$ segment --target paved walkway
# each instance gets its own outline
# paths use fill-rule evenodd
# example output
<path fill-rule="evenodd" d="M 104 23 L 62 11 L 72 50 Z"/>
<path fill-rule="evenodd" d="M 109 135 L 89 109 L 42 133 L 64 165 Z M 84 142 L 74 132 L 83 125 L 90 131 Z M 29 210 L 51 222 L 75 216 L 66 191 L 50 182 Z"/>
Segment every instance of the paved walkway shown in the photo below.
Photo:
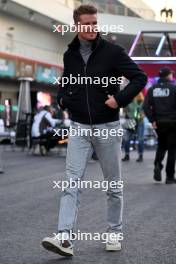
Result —
<path fill-rule="evenodd" d="M 98 241 L 77 241 L 75 251 L 75 257 L 71 259 L 66 259 L 46 251 L 41 247 L 40 242 L 43 237 L 56 232 L 57 224 L 58 205 L 60 197 L 60 191 L 53 189 L 53 180 L 58 180 L 62 178 L 64 174 L 65 164 L 65 158 L 55 156 L 45 157 L 33 157 L 19 151 L 13 152 L 8 151 L 4 152 L 5 166 L 5 173 L 0 175 L 0 264 L 55 264 L 59 263 L 76 264 L 84 264 L 91 263 L 104 264 L 110 263 L 115 264 L 176 264 L 176 185 L 157 184 L 152 181 L 152 173 L 154 152 L 146 152 L 144 162 L 140 164 L 135 163 L 136 154 L 132 153 L 132 160 L 128 163 L 123 164 L 123 172 L 125 185 L 124 190 L 124 235 L 123 250 L 119 252 L 108 253 L 104 251 L 103 244 Z M 105 209 L 106 197 L 105 193 L 100 190 L 95 190 L 85 189 L 82 194 L 81 208 L 79 213 L 78 224 L 78 228 L 83 232 L 104 232 L 106 227 L 106 213 Z M 87 179 L 96 180 L 102 178 L 101 170 L 99 166 L 98 162 L 90 162 L 86 172 Z"/>

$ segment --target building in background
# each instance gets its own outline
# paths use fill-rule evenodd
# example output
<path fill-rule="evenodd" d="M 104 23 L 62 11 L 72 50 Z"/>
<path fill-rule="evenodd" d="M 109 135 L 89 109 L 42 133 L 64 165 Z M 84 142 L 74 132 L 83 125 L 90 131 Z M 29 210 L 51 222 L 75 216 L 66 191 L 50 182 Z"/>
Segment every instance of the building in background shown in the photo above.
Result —
<path fill-rule="evenodd" d="M 18 107 L 17 105 L 20 83 L 18 78 L 27 77 L 34 79 L 30 84 L 31 93 L 32 109 L 34 109 L 45 104 L 56 104 L 57 89 L 57 85 L 53 85 L 54 77 L 62 76 L 63 54 L 68 44 L 75 34 L 68 32 L 63 35 L 57 32 L 53 32 L 53 25 L 64 24 L 70 24 L 72 21 L 72 15 L 73 9 L 81 3 L 88 2 L 96 5 L 99 12 L 98 16 L 101 25 L 119 24 L 124 26 L 124 31 L 119 33 L 109 32 L 104 37 L 113 42 L 122 45 L 129 51 L 135 37 L 138 31 L 145 30 L 175 30 L 175 23 L 163 23 L 156 21 L 156 17 L 154 12 L 144 1 L 138 0 L 133 5 L 133 1 L 100 0 L 90 1 L 56 0 L 0 0 L 0 25 L 1 29 L 0 34 L 0 116 L 4 119 L 7 125 L 11 122 L 15 122 L 15 118 Z M 160 41 L 160 37 L 156 34 L 146 36 L 147 44 L 147 49 L 152 52 L 153 48 Z M 136 57 L 145 55 L 142 40 L 138 45 Z"/>

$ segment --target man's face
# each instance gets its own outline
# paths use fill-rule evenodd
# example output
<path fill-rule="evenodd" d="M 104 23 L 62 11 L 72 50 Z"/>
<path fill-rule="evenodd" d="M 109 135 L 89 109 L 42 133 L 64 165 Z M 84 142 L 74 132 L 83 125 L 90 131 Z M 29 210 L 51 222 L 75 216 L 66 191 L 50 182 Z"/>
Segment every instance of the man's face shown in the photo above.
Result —
<path fill-rule="evenodd" d="M 97 34 L 97 29 L 95 33 L 95 29 L 97 24 L 97 15 L 95 14 L 84 14 L 80 16 L 80 18 L 79 23 L 76 24 L 77 26 L 78 37 L 81 39 L 86 40 L 94 40 L 96 38 Z M 79 31 L 80 29 L 80 33 Z"/>
<path fill-rule="evenodd" d="M 173 73 L 170 73 L 167 78 L 170 82 L 171 81 L 173 80 Z"/>

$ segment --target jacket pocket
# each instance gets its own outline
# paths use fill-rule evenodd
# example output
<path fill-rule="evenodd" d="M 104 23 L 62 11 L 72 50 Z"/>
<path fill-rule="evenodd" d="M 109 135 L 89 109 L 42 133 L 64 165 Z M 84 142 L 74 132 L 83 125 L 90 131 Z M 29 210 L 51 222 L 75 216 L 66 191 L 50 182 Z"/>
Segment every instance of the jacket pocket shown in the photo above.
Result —
<path fill-rule="evenodd" d="M 73 96 L 78 94 L 80 90 L 80 87 L 78 86 L 72 86 L 70 85 L 67 89 L 66 91 L 66 95 L 70 97 L 74 97 Z"/>
<path fill-rule="evenodd" d="M 112 128 L 119 127 L 120 128 L 121 127 L 120 122 L 119 120 L 115 121 L 105 123 L 106 126 Z"/>

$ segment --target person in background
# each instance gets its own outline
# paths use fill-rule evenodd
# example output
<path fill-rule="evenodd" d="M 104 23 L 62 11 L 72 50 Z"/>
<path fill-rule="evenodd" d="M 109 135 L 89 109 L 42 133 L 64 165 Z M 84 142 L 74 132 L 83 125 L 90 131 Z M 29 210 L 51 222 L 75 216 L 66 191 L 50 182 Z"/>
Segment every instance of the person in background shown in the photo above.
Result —
<path fill-rule="evenodd" d="M 143 109 L 143 107 L 144 97 L 142 92 L 140 92 L 138 96 L 136 98 L 137 105 L 137 109 L 136 120 L 137 124 L 136 128 L 137 132 L 136 135 L 137 133 L 138 149 L 138 153 L 139 155 L 137 160 L 135 161 L 140 162 L 144 161 L 143 160 L 144 146 L 144 119 L 145 115 Z"/>
<path fill-rule="evenodd" d="M 44 106 L 43 108 L 39 110 L 39 111 L 34 117 L 31 134 L 32 134 L 32 138 L 36 138 L 41 139 L 39 138 L 46 139 L 45 145 L 44 143 L 41 147 L 41 149 L 44 156 L 48 151 L 49 151 L 52 146 L 51 137 L 53 136 L 52 129 L 57 126 L 56 125 L 61 123 L 62 121 L 58 119 L 53 118 L 52 116 L 54 113 L 53 109 L 49 106 Z"/>
<path fill-rule="evenodd" d="M 161 173 L 163 166 L 162 162 L 164 158 L 166 152 L 168 153 L 166 167 L 166 184 L 176 183 L 176 179 L 174 177 L 175 172 L 176 152 L 176 86 L 172 83 L 173 79 L 173 71 L 169 67 L 165 67 L 160 69 L 159 74 L 159 79 L 157 84 L 150 88 L 145 98 L 144 105 L 144 111 L 147 117 L 152 124 L 154 129 L 155 129 L 158 137 L 158 146 L 156 152 L 154 163 L 154 181 L 161 181 L 162 177 Z"/>
<path fill-rule="evenodd" d="M 144 143 L 144 116 L 143 107 L 142 109 L 144 98 L 142 92 L 140 92 L 134 99 L 125 109 L 126 124 L 128 124 L 125 128 L 126 130 L 124 138 L 125 157 L 121 160 L 124 161 L 129 161 L 130 159 L 130 143 L 132 139 L 133 141 L 137 135 L 138 145 L 138 157 L 137 162 L 141 162 L 143 161 Z"/>
<path fill-rule="evenodd" d="M 3 149 L 0 143 L 0 174 L 3 173 L 4 173 L 4 167 L 2 153 L 3 153 Z M 1 117 L 0 115 L 0 134 L 3 134 L 5 131 L 5 126 L 4 121 Z"/>

